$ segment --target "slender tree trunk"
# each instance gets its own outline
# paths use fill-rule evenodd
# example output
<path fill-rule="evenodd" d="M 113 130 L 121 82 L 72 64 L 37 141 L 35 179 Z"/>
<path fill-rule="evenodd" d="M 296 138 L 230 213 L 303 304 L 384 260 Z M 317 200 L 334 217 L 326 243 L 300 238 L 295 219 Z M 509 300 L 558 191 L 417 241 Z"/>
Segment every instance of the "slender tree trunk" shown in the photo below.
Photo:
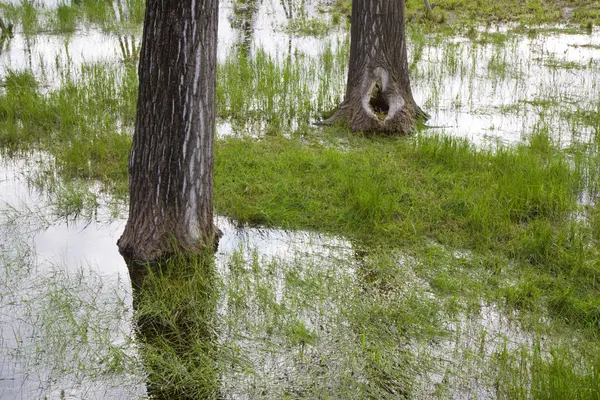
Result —
<path fill-rule="evenodd" d="M 429 1 L 430 0 L 424 0 L 424 3 L 427 14 L 428 13 L 433 10 L 431 9 L 433 8 Z"/>
<path fill-rule="evenodd" d="M 257 13 L 262 0 L 246 0 L 244 1 L 235 1 L 233 4 L 233 10 L 232 17 L 230 20 L 232 28 L 233 28 L 239 31 L 239 39 L 237 45 L 236 43 L 237 48 L 241 50 L 243 55 L 250 56 L 250 53 Z"/>
<path fill-rule="evenodd" d="M 347 89 L 345 99 L 339 109 L 326 123 L 333 123 L 343 120 L 349 121 L 352 131 L 382 131 L 408 133 L 412 131 L 417 119 L 427 117 L 416 104 L 411 91 L 408 67 L 406 44 L 404 13 L 405 4 L 404 0 L 353 0 L 352 9 L 351 45 Z"/>
<path fill-rule="evenodd" d="M 197 252 L 215 240 L 212 209 L 213 157 L 215 82 L 218 11 L 218 0 L 181 0 L 175 1 L 147 0 L 139 68 L 139 91 L 135 133 L 129 162 L 130 184 L 130 198 L 129 217 L 125 230 L 118 243 L 121 253 L 135 260 L 157 260 L 173 251 L 181 250 Z"/>

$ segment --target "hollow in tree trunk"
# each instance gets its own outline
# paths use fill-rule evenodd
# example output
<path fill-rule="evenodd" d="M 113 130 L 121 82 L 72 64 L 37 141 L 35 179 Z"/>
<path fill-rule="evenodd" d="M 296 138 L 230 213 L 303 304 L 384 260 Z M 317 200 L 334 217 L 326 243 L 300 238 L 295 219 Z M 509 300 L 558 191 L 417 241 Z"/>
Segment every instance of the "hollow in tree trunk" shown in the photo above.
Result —
<path fill-rule="evenodd" d="M 344 120 L 349 121 L 352 131 L 378 131 L 404 133 L 411 133 L 418 119 L 426 119 L 427 115 L 416 105 L 411 91 L 408 67 L 404 16 L 405 0 L 353 0 L 352 8 L 351 45 L 348 78 L 345 99 L 335 114 L 323 123 L 330 124 Z"/>
<path fill-rule="evenodd" d="M 139 68 L 139 90 L 135 132 L 129 161 L 130 187 L 129 217 L 123 234 L 118 242 L 119 249 L 124 256 L 143 261 L 158 260 L 174 251 L 198 252 L 215 241 L 215 228 L 213 224 L 212 184 L 213 180 L 213 143 L 215 119 L 215 83 L 218 5 L 218 0 L 183 0 L 173 1 L 147 0 Z"/>

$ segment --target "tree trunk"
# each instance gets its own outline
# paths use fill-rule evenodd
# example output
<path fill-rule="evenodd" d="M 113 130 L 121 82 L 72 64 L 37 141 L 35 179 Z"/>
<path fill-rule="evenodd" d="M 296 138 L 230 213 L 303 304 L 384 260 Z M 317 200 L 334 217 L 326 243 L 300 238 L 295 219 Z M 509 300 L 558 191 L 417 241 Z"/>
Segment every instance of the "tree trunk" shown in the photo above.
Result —
<path fill-rule="evenodd" d="M 351 44 L 348 79 L 345 100 L 335 114 L 325 122 L 326 124 L 346 120 L 350 122 L 350 126 L 353 131 L 379 131 L 409 133 L 413 130 L 417 119 L 426 118 L 426 114 L 416 105 L 411 91 L 408 67 L 404 16 L 405 0 L 353 0 L 352 7 Z"/>
<path fill-rule="evenodd" d="M 157 260 L 177 250 L 197 252 L 214 242 L 212 189 L 213 177 L 213 146 L 215 123 L 215 82 L 218 9 L 218 0 L 181 0 L 175 1 L 147 0 L 139 68 L 139 90 L 135 132 L 129 161 L 130 187 L 129 218 L 118 245 L 122 254 L 135 260 Z"/>
<path fill-rule="evenodd" d="M 433 7 L 432 6 L 429 1 L 430 0 L 424 0 L 425 10 L 426 8 L 426 13 L 427 13 L 431 12 Z"/>

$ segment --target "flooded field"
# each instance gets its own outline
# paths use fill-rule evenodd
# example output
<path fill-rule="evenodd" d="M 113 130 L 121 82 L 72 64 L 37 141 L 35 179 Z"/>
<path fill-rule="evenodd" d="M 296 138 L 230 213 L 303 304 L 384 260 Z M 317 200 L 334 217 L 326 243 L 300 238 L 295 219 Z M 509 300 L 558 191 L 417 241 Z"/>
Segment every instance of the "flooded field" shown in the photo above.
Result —
<path fill-rule="evenodd" d="M 330 1 L 225 1 L 220 4 L 219 24 L 215 193 L 216 225 L 224 232 L 207 277 L 200 278 L 201 295 L 159 295 L 163 274 L 149 277 L 158 300 L 140 294 L 135 305 L 130 273 L 115 244 L 126 222 L 127 162 L 137 99 L 137 67 L 144 3 L 133 0 L 67 2 L 14 0 L 1 4 L 0 17 L 14 24 L 14 36 L 0 39 L 0 384 L 0 399 L 145 399 L 152 385 L 179 385 L 211 398 L 239 399 L 334 398 L 494 399 L 499 398 L 598 398 L 600 391 L 600 304 L 598 298 L 600 215 L 598 206 L 600 123 L 600 28 L 563 25 L 523 26 L 514 22 L 473 26 L 448 32 L 409 22 L 407 34 L 412 88 L 416 102 L 432 117 L 411 138 L 374 138 L 314 126 L 344 98 L 350 41 L 348 26 Z M 184 349 L 162 343 L 159 327 L 149 333 L 142 328 L 149 318 L 175 337 L 189 327 L 176 324 L 202 310 L 201 333 L 176 341 Z"/>

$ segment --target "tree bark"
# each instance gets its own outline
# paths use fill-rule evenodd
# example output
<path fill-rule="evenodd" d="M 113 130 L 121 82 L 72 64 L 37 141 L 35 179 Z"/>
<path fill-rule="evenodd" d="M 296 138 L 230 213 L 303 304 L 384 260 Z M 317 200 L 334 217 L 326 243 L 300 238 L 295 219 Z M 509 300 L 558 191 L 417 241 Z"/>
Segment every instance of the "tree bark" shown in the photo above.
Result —
<path fill-rule="evenodd" d="M 124 256 L 143 261 L 156 260 L 179 250 L 197 252 L 215 242 L 215 228 L 213 224 L 213 155 L 215 120 L 216 48 L 217 44 L 218 0 L 181 0 L 175 1 L 147 0 L 139 68 L 139 90 L 135 132 L 129 161 L 130 187 L 129 217 L 123 234 L 118 242 L 119 249 Z"/>
<path fill-rule="evenodd" d="M 404 14 L 405 0 L 353 0 L 352 7 L 351 43 L 347 88 L 344 102 L 333 116 L 324 122 L 328 124 L 335 123 L 341 120 L 348 120 L 353 131 L 378 131 L 404 133 L 410 133 L 419 118 L 426 118 L 426 114 L 416 105 L 411 91 L 407 57 Z"/>

